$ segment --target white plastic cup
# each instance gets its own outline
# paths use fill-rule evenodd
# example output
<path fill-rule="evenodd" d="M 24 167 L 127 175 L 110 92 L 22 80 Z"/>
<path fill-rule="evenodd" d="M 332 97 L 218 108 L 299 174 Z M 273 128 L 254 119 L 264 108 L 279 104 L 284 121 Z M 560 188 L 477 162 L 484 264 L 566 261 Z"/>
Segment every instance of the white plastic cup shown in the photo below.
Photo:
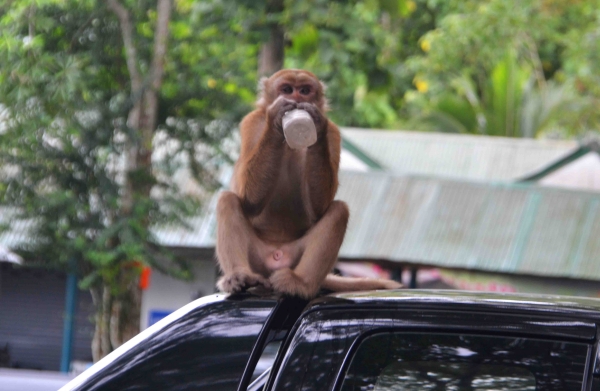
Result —
<path fill-rule="evenodd" d="M 317 134 L 315 125 L 309 113 L 304 110 L 294 109 L 285 114 L 282 120 L 282 125 L 285 139 L 290 148 L 295 149 L 301 149 L 306 148 L 314 144 L 317 140 Z"/>

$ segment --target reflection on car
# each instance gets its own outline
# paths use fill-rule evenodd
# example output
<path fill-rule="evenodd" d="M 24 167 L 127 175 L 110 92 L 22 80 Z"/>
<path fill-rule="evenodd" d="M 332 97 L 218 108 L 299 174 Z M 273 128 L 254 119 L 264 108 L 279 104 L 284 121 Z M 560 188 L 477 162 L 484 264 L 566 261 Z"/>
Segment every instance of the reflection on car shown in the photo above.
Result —
<path fill-rule="evenodd" d="M 478 390 L 546 390 L 551 391 L 600 390 L 600 370 L 598 366 L 598 325 L 600 321 L 600 300 L 555 296 L 476 293 L 453 291 L 398 290 L 327 295 L 308 302 L 295 298 L 246 294 L 231 296 L 215 295 L 200 299 L 184 307 L 151 327 L 92 367 L 60 390 L 121 390 L 375 390 L 380 391 L 403 390 Z"/>

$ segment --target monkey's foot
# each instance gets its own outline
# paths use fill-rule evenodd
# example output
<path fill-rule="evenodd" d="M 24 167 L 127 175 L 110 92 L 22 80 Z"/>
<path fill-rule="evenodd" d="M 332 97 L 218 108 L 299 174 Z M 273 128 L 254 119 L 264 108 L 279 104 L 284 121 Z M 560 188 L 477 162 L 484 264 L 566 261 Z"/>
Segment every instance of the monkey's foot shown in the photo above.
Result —
<path fill-rule="evenodd" d="M 250 287 L 260 285 L 264 286 L 266 288 L 271 288 L 271 283 L 267 279 L 260 275 L 249 271 L 234 271 L 234 272 L 227 274 L 220 278 L 217 284 L 218 289 L 223 292 L 232 293 L 240 292 Z"/>
<path fill-rule="evenodd" d="M 271 284 L 274 291 L 307 299 L 309 299 L 315 296 L 318 290 L 318 286 L 314 287 L 312 285 L 305 282 L 292 270 L 288 268 L 275 271 L 269 278 Z"/>

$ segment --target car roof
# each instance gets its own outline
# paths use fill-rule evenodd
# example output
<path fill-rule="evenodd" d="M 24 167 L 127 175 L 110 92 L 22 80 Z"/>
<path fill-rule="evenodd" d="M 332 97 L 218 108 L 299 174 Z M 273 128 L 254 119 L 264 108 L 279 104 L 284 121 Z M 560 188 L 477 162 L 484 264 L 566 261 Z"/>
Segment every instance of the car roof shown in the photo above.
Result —
<path fill-rule="evenodd" d="M 600 318 L 600 299 L 558 295 L 518 293 L 479 292 L 452 290 L 434 290 L 400 289 L 399 290 L 373 291 L 329 294 L 313 300 L 308 307 L 312 310 L 343 306 L 375 308 L 373 307 L 412 307 L 442 309 L 478 310 L 483 308 L 493 311 L 505 312 L 522 310 L 549 313 L 579 314 L 586 317 Z"/>

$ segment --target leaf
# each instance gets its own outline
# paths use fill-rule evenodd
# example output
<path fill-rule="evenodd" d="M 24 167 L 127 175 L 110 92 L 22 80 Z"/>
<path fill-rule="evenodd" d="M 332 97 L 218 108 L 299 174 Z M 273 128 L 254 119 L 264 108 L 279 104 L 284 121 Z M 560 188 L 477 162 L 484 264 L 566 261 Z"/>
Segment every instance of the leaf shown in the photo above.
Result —
<path fill-rule="evenodd" d="M 490 83 L 489 111 L 487 134 L 514 136 L 519 135 L 518 123 L 519 113 L 522 102 L 523 91 L 527 82 L 531 75 L 530 71 L 526 68 L 518 64 L 515 52 L 509 49 L 503 61 L 499 62 L 492 72 Z"/>
<path fill-rule="evenodd" d="M 308 56 L 316 50 L 318 46 L 319 37 L 319 33 L 317 29 L 314 25 L 309 24 L 305 24 L 300 30 L 291 37 L 292 43 L 292 49 L 296 55 L 305 57 Z"/>

